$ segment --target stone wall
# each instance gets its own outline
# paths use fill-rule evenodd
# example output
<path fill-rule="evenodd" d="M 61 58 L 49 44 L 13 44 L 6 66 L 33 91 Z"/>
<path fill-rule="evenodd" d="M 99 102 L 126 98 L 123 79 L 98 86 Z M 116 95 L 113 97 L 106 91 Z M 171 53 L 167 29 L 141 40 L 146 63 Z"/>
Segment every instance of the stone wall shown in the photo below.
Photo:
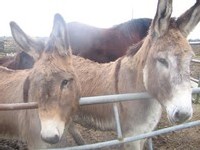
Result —
<path fill-rule="evenodd" d="M 8 37 L 4 39 L 4 52 L 6 53 L 10 53 L 20 51 L 21 49 L 17 44 L 12 37 Z"/>
<path fill-rule="evenodd" d="M 0 52 L 3 52 L 4 50 L 4 37 L 0 37 Z"/>
<path fill-rule="evenodd" d="M 21 49 L 18 45 L 14 40 L 12 37 L 0 37 L 0 53 L 13 53 L 21 51 Z M 47 38 L 46 37 L 42 37 L 40 38 L 36 38 L 34 39 L 39 39 L 45 41 L 46 41 Z"/>

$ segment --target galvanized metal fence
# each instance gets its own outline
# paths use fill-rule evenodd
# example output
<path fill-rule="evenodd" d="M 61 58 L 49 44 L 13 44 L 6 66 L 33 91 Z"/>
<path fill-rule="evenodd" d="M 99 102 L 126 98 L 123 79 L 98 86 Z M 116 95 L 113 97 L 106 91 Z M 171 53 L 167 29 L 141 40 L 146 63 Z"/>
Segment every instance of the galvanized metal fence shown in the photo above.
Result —
<path fill-rule="evenodd" d="M 193 86 L 198 87 L 200 87 L 200 73 L 199 71 L 198 79 L 196 79 L 192 77 L 190 78 L 193 83 L 194 84 L 196 84 Z M 197 94 L 195 98 L 193 100 L 194 103 L 200 103 L 200 94 Z M 198 63 L 200 66 L 200 60 L 196 59 L 192 59 L 193 64 L 194 63 Z M 198 45 L 200 44 L 199 42 Z"/>
<path fill-rule="evenodd" d="M 122 138 L 122 133 L 120 125 L 120 121 L 117 107 L 115 104 L 113 108 L 117 127 L 116 131 L 117 131 L 118 138 L 114 140 L 107 141 L 93 144 L 78 146 L 62 148 L 50 149 L 53 150 L 85 150 L 101 148 L 110 146 L 115 145 L 123 144 L 124 143 L 131 142 L 139 140 L 146 138 L 150 138 L 158 135 L 180 130 L 191 127 L 198 126 L 200 125 L 200 121 L 196 121 L 183 124 L 171 127 L 158 130 L 152 132 L 129 137 Z M 142 99 L 148 100 L 148 99 L 153 97 L 147 93 L 131 93 L 129 94 L 124 94 L 110 95 L 102 96 L 88 97 L 84 97 L 80 99 L 80 105 L 100 104 L 105 103 L 113 103 L 126 101 Z M 37 108 L 37 103 L 20 103 L 16 104 L 0 104 L 0 110 L 7 110 L 26 109 L 32 109 Z M 195 94 L 200 93 L 200 88 L 193 88 L 192 90 L 192 94 Z M 149 145 L 149 149 L 153 149 L 153 145 L 151 139 L 148 141 Z"/>
<path fill-rule="evenodd" d="M 48 149 L 51 150 L 87 150 L 101 148 L 115 145 L 119 145 L 125 143 L 132 142 L 143 139 L 148 138 L 149 138 L 148 142 L 148 146 L 149 150 L 153 150 L 153 144 L 151 138 L 152 137 L 159 135 L 164 134 L 175 131 L 177 131 L 188 128 L 198 126 L 200 126 L 200 120 L 187 123 L 166 128 L 150 132 L 151 133 L 146 133 L 135 136 L 127 137 L 123 138 L 120 126 L 120 121 L 118 111 L 116 105 L 114 105 L 115 120 L 116 122 L 117 127 L 116 132 L 117 130 L 118 139 L 102 142 L 97 143 L 93 144 L 84 145 L 80 146 L 68 147 L 64 148 Z M 113 95 L 89 97 L 81 98 L 80 103 L 80 105 L 101 104 L 104 103 L 112 103 L 126 101 L 142 99 L 146 99 L 147 100 L 151 98 L 153 98 L 147 93 L 133 93 L 131 94 L 125 94 Z M 193 94 L 195 94 L 200 93 L 200 88 L 193 88 L 192 93 Z"/>

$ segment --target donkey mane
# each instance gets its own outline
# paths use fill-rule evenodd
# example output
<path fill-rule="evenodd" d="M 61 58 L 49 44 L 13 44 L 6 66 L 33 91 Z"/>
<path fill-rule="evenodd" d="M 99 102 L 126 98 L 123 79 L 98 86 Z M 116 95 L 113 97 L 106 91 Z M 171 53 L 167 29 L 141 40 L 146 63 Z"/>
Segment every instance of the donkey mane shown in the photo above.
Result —
<path fill-rule="evenodd" d="M 132 45 L 128 48 L 126 52 L 126 56 L 134 56 L 139 50 L 142 46 L 146 37 L 142 40 L 140 41 L 139 42 Z M 169 23 L 170 28 L 178 28 L 178 25 L 176 21 L 176 18 L 171 18 L 170 21 L 170 25 Z M 153 26 L 151 25 L 149 28 L 150 28 Z"/>
<path fill-rule="evenodd" d="M 137 52 L 142 46 L 144 42 L 144 40 L 143 40 L 139 42 L 130 46 L 127 51 L 126 54 L 126 56 L 134 56 Z"/>

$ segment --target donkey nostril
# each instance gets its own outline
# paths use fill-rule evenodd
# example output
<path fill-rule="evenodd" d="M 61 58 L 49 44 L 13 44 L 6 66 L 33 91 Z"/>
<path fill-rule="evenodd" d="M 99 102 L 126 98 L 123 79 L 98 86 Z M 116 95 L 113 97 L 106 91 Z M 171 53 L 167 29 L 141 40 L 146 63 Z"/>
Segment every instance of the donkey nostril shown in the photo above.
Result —
<path fill-rule="evenodd" d="M 190 118 L 191 114 L 190 116 L 190 113 L 181 111 L 176 111 L 174 115 L 175 121 L 177 123 L 181 123 L 185 121 Z"/>
<path fill-rule="evenodd" d="M 54 144 L 58 143 L 60 139 L 58 135 L 57 134 L 55 135 L 50 137 L 46 137 L 40 136 L 43 138 L 41 139 L 48 143 L 53 144 Z"/>
<path fill-rule="evenodd" d="M 180 111 L 176 111 L 174 115 L 176 119 L 177 118 L 180 118 Z"/>

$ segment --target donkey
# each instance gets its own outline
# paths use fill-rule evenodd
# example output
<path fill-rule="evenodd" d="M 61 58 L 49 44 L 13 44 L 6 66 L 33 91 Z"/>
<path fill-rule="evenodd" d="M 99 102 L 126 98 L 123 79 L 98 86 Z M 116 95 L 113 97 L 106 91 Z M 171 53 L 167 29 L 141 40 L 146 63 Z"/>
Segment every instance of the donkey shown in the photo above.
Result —
<path fill-rule="evenodd" d="M 15 22 L 10 23 L 12 34 L 17 43 L 22 47 L 22 49 L 32 55 L 35 61 L 33 68 L 25 70 L 11 70 L 0 66 L 0 103 L 38 102 L 38 110 L 34 110 L 6 111 L 0 111 L 0 134 L 7 135 L 27 140 L 28 146 L 31 148 L 44 148 L 50 146 L 48 143 L 53 144 L 57 143 L 61 138 L 65 128 L 67 129 L 71 122 L 72 118 L 76 112 L 78 107 L 78 101 L 80 97 L 80 86 L 76 74 L 72 65 L 71 50 L 69 44 L 67 43 L 68 35 L 65 23 L 61 16 L 57 14 L 54 19 L 54 25 L 50 36 L 46 45 L 40 42 L 36 42 L 25 34 Z"/>
<path fill-rule="evenodd" d="M 132 47 L 130 52 L 126 55 L 113 62 L 105 64 L 100 64 L 75 56 L 73 58 L 73 63 L 78 75 L 82 87 L 81 96 L 91 96 L 111 94 L 125 93 L 142 92 L 146 91 L 154 97 L 149 100 L 140 100 L 117 103 L 120 115 L 122 130 L 124 136 L 131 136 L 136 135 L 154 130 L 160 119 L 162 108 L 166 111 L 170 122 L 174 124 L 182 123 L 192 117 L 193 111 L 191 97 L 190 74 L 190 63 L 191 59 L 194 54 L 186 38 L 190 32 L 198 23 L 200 19 L 200 1 L 198 0 L 193 7 L 188 10 L 182 15 L 176 19 L 171 18 L 172 8 L 172 0 L 159 0 L 158 2 L 156 14 L 153 20 L 148 34 L 141 45 L 136 47 L 136 48 L 140 47 L 138 52 L 135 55 L 131 52 L 135 49 Z M 76 117 L 75 121 L 86 127 L 90 126 L 101 130 L 115 130 L 116 127 L 113 110 L 113 104 L 101 104 L 95 105 L 81 106 Z M 124 149 L 143 149 L 145 140 L 142 140 L 122 145 Z"/>

